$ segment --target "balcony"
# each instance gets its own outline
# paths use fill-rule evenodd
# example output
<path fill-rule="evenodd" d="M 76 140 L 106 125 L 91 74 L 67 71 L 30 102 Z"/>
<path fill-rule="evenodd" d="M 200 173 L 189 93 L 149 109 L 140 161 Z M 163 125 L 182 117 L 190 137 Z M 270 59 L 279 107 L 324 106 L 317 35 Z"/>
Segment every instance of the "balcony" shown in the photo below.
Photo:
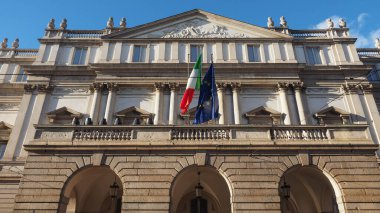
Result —
<path fill-rule="evenodd" d="M 364 147 L 372 149 L 376 147 L 370 138 L 367 125 L 342 125 L 310 126 L 280 126 L 258 125 L 209 125 L 187 126 L 116 126 L 82 126 L 60 125 L 35 125 L 36 131 L 34 140 L 25 145 L 27 150 L 50 149 L 76 149 L 80 147 L 87 149 L 124 149 L 128 150 L 145 149 L 175 149 L 186 147 L 190 149 L 240 149 L 244 148 L 267 149 L 274 149 L 288 148 L 296 149 L 300 147 L 311 149 L 318 147 L 335 147 L 340 149 L 343 147 Z"/>

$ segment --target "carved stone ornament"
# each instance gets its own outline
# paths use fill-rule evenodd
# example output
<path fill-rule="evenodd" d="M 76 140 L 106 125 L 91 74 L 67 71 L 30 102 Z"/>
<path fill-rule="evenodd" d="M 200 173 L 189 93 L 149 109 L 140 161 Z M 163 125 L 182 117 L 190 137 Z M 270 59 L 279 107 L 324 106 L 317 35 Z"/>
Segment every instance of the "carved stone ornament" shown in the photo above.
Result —
<path fill-rule="evenodd" d="M 353 93 L 357 93 L 359 88 L 360 87 L 356 84 L 344 84 L 346 85 L 342 85 L 342 87 L 345 93 L 348 94 Z"/>
<path fill-rule="evenodd" d="M 1 104 L 0 105 L 0 110 L 3 111 L 9 111 L 18 110 L 19 106 L 19 104 L 17 103 L 3 103 Z"/>
<path fill-rule="evenodd" d="M 107 28 L 114 28 L 114 22 L 113 17 L 110 17 L 107 22 Z"/>
<path fill-rule="evenodd" d="M 155 84 L 154 82 L 154 86 L 156 90 L 163 90 L 165 88 L 165 84 L 160 82 L 156 82 Z"/>
<path fill-rule="evenodd" d="M 288 27 L 287 22 L 288 21 L 286 21 L 284 16 L 281 16 L 280 19 L 280 27 L 285 28 L 287 28 Z"/>
<path fill-rule="evenodd" d="M 329 18 L 326 20 L 327 26 L 327 28 L 334 28 L 334 23 L 331 18 Z"/>
<path fill-rule="evenodd" d="M 85 88 L 64 88 L 60 87 L 62 88 L 56 88 L 54 89 L 54 93 L 60 94 L 64 93 L 69 94 L 85 94 L 89 92 L 89 89 Z"/>
<path fill-rule="evenodd" d="M 241 83 L 237 82 L 231 82 L 230 84 L 233 90 L 240 90 L 241 88 Z"/>
<path fill-rule="evenodd" d="M 113 91 L 117 91 L 119 89 L 119 85 L 116 83 L 107 83 L 107 87 L 109 91 L 112 90 Z"/>
<path fill-rule="evenodd" d="M 36 89 L 36 85 L 29 84 L 25 84 L 24 86 L 24 90 L 26 93 L 30 93 L 34 91 Z"/>
<path fill-rule="evenodd" d="M 91 92 L 94 92 L 95 90 L 98 91 L 102 91 L 105 85 L 104 83 L 93 83 L 90 88 Z"/>
<path fill-rule="evenodd" d="M 49 22 L 47 26 L 47 29 L 50 30 L 54 30 L 55 28 L 55 20 L 53 17 Z"/>
<path fill-rule="evenodd" d="M 170 90 L 173 91 L 177 91 L 179 88 L 179 84 L 178 83 L 170 82 L 169 85 Z"/>
<path fill-rule="evenodd" d="M 167 29 L 162 32 L 162 37 L 165 38 L 247 38 L 248 36 L 242 33 L 234 32 L 230 30 L 225 26 L 213 24 L 199 19 L 194 20 L 179 24 L 173 27 Z"/>
<path fill-rule="evenodd" d="M 293 82 L 292 85 L 293 89 L 296 90 L 304 90 L 305 88 L 304 83 L 302 82 Z"/>
<path fill-rule="evenodd" d="M 48 93 L 52 91 L 54 87 L 50 85 L 37 85 L 37 89 L 39 93 Z"/>
<path fill-rule="evenodd" d="M 346 21 L 344 19 L 340 18 L 339 21 L 339 27 L 342 28 L 346 28 Z"/>
<path fill-rule="evenodd" d="M 19 46 L 19 39 L 17 38 L 13 41 L 12 46 L 12 48 L 17 49 Z"/>
<path fill-rule="evenodd" d="M 364 93 L 368 93 L 366 94 L 371 93 L 372 93 L 373 85 L 371 84 L 359 84 L 358 86 L 363 92 Z"/>
<path fill-rule="evenodd" d="M 269 28 L 273 28 L 274 26 L 274 22 L 272 18 L 273 17 L 268 17 L 267 26 Z"/>
<path fill-rule="evenodd" d="M 375 41 L 375 46 L 376 48 L 380 49 L 380 39 L 378 38 L 376 38 Z"/>
<path fill-rule="evenodd" d="M 120 25 L 119 23 L 120 28 L 126 28 L 127 24 L 126 22 L 126 18 L 123 17 L 120 21 Z"/>
<path fill-rule="evenodd" d="M 67 27 L 67 20 L 65 17 L 60 24 L 60 28 L 61 30 L 65 30 Z"/>
<path fill-rule="evenodd" d="M 6 38 L 5 37 L 1 44 L 1 48 L 4 49 L 6 49 L 8 45 L 7 46 L 8 39 Z"/>
<path fill-rule="evenodd" d="M 227 83 L 223 82 L 219 82 L 221 83 L 216 83 L 217 90 L 220 91 L 224 91 L 227 86 Z"/>
<path fill-rule="evenodd" d="M 292 85 L 290 83 L 286 82 L 278 82 L 277 86 L 276 84 L 276 89 L 279 90 L 285 90 L 290 89 L 288 88 Z"/>

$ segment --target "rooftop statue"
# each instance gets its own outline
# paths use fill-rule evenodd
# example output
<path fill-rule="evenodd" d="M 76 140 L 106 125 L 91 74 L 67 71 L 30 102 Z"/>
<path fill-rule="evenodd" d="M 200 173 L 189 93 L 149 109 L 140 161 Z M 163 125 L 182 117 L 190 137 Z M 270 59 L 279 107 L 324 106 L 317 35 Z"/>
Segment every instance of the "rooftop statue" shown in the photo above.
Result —
<path fill-rule="evenodd" d="M 380 49 L 380 39 L 378 38 L 376 38 L 375 41 L 375 46 L 376 48 Z"/>
<path fill-rule="evenodd" d="M 334 28 L 334 23 L 331 18 L 328 18 L 326 21 L 328 29 L 329 28 Z"/>
<path fill-rule="evenodd" d="M 114 22 L 113 17 L 110 17 L 107 22 L 107 28 L 114 28 Z"/>
<path fill-rule="evenodd" d="M 65 30 L 67 27 L 67 20 L 65 17 L 60 24 L 60 28 L 61 30 Z"/>
<path fill-rule="evenodd" d="M 13 41 L 12 46 L 12 48 L 17 49 L 19 46 L 19 39 L 17 38 Z"/>
<path fill-rule="evenodd" d="M 284 16 L 281 16 L 280 19 L 280 27 L 287 28 L 288 26 L 287 25 L 287 21 L 286 21 Z"/>
<path fill-rule="evenodd" d="M 274 22 L 272 18 L 273 17 L 268 17 L 267 26 L 269 28 L 273 28 L 274 26 Z"/>
<path fill-rule="evenodd" d="M 339 21 L 339 27 L 342 28 L 346 28 L 346 21 L 342 18 L 340 18 Z"/>
<path fill-rule="evenodd" d="M 56 29 L 55 28 L 55 20 L 53 17 L 49 22 L 47 26 L 47 29 L 52 30 Z"/>
<path fill-rule="evenodd" d="M 8 40 L 9 39 L 5 38 L 4 39 L 1 43 L 1 47 L 2 49 L 6 49 L 7 48 L 7 44 Z"/>
<path fill-rule="evenodd" d="M 126 28 L 127 23 L 126 22 L 126 18 L 123 17 L 120 21 L 120 28 Z"/>

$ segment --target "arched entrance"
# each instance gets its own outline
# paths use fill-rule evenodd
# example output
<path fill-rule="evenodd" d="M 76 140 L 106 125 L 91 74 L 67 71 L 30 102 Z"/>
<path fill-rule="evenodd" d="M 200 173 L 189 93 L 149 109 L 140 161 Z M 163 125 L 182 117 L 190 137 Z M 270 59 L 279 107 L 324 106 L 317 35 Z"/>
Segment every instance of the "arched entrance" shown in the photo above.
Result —
<path fill-rule="evenodd" d="M 301 213 L 305 212 L 328 213 L 340 213 L 344 212 L 344 207 L 338 206 L 337 195 L 339 200 L 341 194 L 338 187 L 333 187 L 333 185 L 337 183 L 331 183 L 331 180 L 320 170 L 311 166 L 297 166 L 288 170 L 281 179 L 280 184 L 279 191 L 281 198 L 281 213 Z M 344 205 L 340 202 L 341 205 Z"/>
<path fill-rule="evenodd" d="M 112 170 L 107 167 L 102 167 L 91 167 L 85 168 L 73 174 L 65 184 L 61 196 L 61 200 L 59 210 L 60 213 L 74 213 L 78 212 L 85 213 L 110 213 L 121 212 L 121 199 L 123 192 L 122 183 L 116 174 Z"/>
<path fill-rule="evenodd" d="M 231 198 L 230 191 L 225 179 L 222 176 L 215 168 L 204 166 L 192 166 L 185 169 L 179 173 L 173 182 L 171 189 L 171 212 L 190 213 L 231 213 Z"/>

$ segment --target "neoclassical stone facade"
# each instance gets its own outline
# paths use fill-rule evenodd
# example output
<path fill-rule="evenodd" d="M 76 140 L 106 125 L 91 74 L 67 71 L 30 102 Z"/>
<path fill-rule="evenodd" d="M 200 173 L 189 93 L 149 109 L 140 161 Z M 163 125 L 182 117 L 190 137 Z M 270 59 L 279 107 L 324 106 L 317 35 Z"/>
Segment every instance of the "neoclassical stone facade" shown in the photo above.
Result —
<path fill-rule="evenodd" d="M 215 213 L 240 212 L 380 212 L 380 171 L 377 156 L 380 133 L 378 70 L 380 62 L 380 50 L 376 48 L 357 49 L 344 20 L 340 20 L 336 28 L 331 20 L 326 20 L 326 29 L 308 30 L 290 29 L 284 16 L 280 18 L 279 27 L 270 16 L 266 28 L 252 25 L 200 10 L 192 10 L 180 14 L 135 27 L 129 27 L 124 17 L 116 27 L 113 17 L 108 20 L 104 30 L 71 30 L 65 18 L 56 29 L 54 18 L 47 25 L 38 50 L 20 49 L 17 39 L 9 49 L 6 38 L 2 43 L 0 53 L 0 169 L 0 212 L 189 212 Z M 189 72 L 198 53 L 202 53 L 204 73 L 213 59 L 215 67 L 219 110 L 219 120 L 200 125 L 192 125 L 197 103 L 197 92 L 187 113 L 180 114 L 179 103 L 185 89 Z"/>

